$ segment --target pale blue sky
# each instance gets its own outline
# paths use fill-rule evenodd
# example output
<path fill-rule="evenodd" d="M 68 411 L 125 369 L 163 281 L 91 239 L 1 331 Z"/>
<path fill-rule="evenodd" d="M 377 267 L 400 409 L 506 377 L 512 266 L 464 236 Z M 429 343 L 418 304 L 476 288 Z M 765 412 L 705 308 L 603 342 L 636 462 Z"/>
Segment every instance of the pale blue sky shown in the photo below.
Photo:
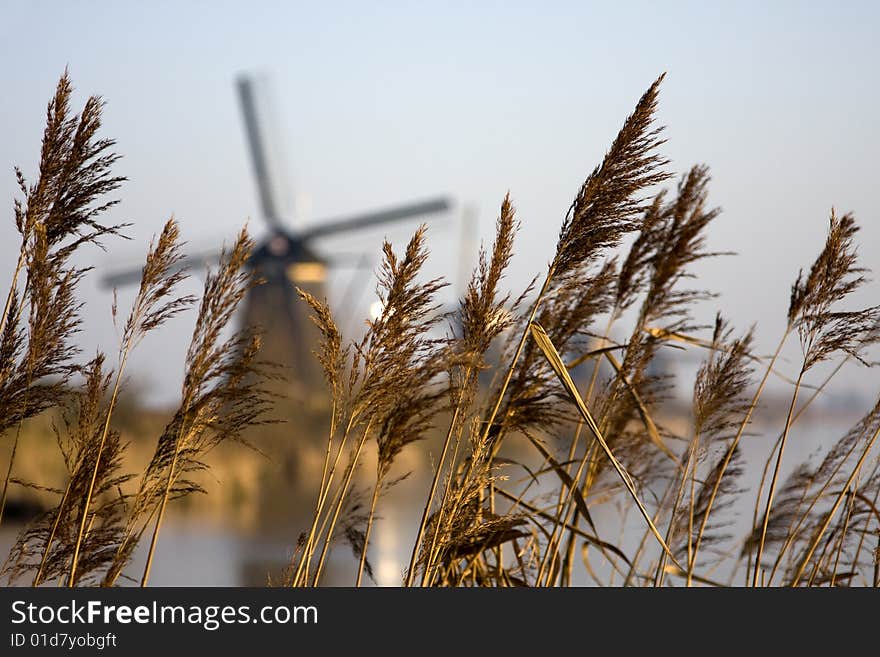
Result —
<path fill-rule="evenodd" d="M 699 161 L 711 165 L 714 177 L 712 200 L 725 209 L 711 233 L 711 247 L 741 253 L 701 267 L 701 281 L 724 296 L 705 308 L 705 319 L 719 306 L 741 326 L 757 321 L 763 347 L 777 341 L 792 278 L 819 250 L 830 206 L 854 211 L 864 227 L 861 250 L 867 266 L 880 268 L 877 184 L 880 3 L 798 2 L 681 3 L 493 2 L 454 3 L 88 2 L 0 2 L 0 197 L 10 204 L 15 191 L 12 164 L 34 172 L 45 104 L 61 71 L 68 65 L 81 99 L 94 92 L 107 98 L 106 129 L 125 156 L 118 170 L 130 178 L 114 218 L 135 221 L 134 241 L 96 259 L 98 265 L 141 256 L 149 237 L 172 212 L 181 220 L 185 236 L 196 246 L 209 246 L 231 236 L 246 218 L 259 216 L 233 84 L 236 73 L 257 70 L 271 75 L 279 107 L 293 188 L 315 220 L 444 192 L 479 208 L 482 235 L 488 239 L 496 207 L 509 188 L 524 225 L 510 283 L 516 290 L 548 261 L 561 218 L 579 184 L 599 159 L 640 94 L 661 71 L 669 72 L 661 94 L 660 120 L 668 126 L 666 152 L 678 172 Z M 147 342 L 132 368 L 167 390 L 175 388 L 180 374 L 156 365 L 156 352 L 180 363 L 189 321 L 183 320 L 164 336 Z M 113 351 L 108 296 L 89 283 L 84 343 Z M 456 272 L 457 230 L 454 225 L 437 232 L 430 274 Z M 335 246 L 377 249 L 382 232 Z M 0 240 L 7 244 L 15 237 L 10 214 L 0 226 Z M 0 257 L 0 280 L 8 280 L 10 252 Z M 395 229 L 388 236 L 403 241 L 407 230 Z M 877 298 L 877 283 L 863 299 Z"/>

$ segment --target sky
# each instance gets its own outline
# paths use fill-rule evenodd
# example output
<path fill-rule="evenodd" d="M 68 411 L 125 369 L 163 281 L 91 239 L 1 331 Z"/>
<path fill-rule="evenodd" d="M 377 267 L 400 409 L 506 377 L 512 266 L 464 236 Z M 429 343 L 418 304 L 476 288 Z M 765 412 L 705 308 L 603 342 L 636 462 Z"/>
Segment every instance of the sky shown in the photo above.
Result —
<path fill-rule="evenodd" d="M 142 260 L 149 239 L 173 213 L 193 249 L 211 248 L 232 237 L 246 220 L 258 237 L 263 229 L 233 82 L 242 71 L 267 75 L 273 87 L 299 225 L 444 193 L 456 200 L 455 210 L 431 227 L 432 256 L 425 274 L 449 276 L 457 284 L 462 210 L 476 210 L 481 238 L 489 241 L 500 200 L 509 190 L 523 225 L 508 282 L 516 292 L 550 260 L 560 222 L 581 182 L 598 162 L 643 91 L 665 70 L 658 120 L 667 127 L 663 152 L 675 173 L 706 162 L 714 174 L 709 201 L 724 210 L 710 231 L 709 248 L 739 254 L 706 262 L 696 270 L 700 284 L 721 296 L 700 307 L 698 319 L 709 322 L 719 308 L 740 328 L 758 323 L 759 348 L 771 350 L 783 329 L 791 282 L 820 250 L 831 207 L 854 212 L 863 227 L 860 240 L 864 266 L 879 269 L 878 254 L 878 80 L 880 5 L 875 2 L 601 3 L 579 2 L 53 2 L 0 2 L 0 196 L 9 208 L 0 224 L 0 281 L 10 280 L 16 235 L 11 210 L 16 191 L 13 165 L 34 174 L 46 104 L 62 71 L 68 66 L 80 105 L 90 93 L 106 98 L 104 134 L 117 140 L 120 174 L 129 177 L 111 220 L 132 222 L 131 240 L 82 259 L 101 271 Z M 157 400 L 178 389 L 192 316 L 185 316 L 145 342 L 129 367 Z M 115 352 L 116 334 L 110 318 L 111 297 L 93 278 L 83 287 L 88 307 L 81 340 L 85 349 Z M 377 254 L 383 236 L 403 244 L 411 227 L 403 226 L 323 243 L 323 252 L 358 250 Z M 351 271 L 334 274 L 328 294 L 337 301 L 352 278 Z M 845 380 L 851 386 L 877 385 L 877 378 L 860 371 Z M 856 301 L 872 304 L 880 283 L 873 283 Z M 133 294 L 122 289 L 118 301 L 124 310 Z"/>

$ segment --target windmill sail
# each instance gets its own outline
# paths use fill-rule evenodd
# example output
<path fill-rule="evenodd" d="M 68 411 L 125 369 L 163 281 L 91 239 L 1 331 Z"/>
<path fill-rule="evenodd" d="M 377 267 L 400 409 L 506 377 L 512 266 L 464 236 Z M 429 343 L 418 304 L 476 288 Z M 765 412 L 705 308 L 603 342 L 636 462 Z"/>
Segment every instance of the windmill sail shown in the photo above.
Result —
<path fill-rule="evenodd" d="M 278 128 L 278 118 L 271 103 L 269 86 L 266 78 L 248 75 L 238 77 L 237 86 L 261 207 L 264 219 L 276 230 L 281 229 L 289 213 L 288 175 Z"/>
<path fill-rule="evenodd" d="M 369 228 L 379 225 L 447 211 L 451 207 L 448 199 L 443 197 L 428 200 L 362 214 L 346 218 L 326 220 L 301 232 L 301 239 L 306 240 L 324 237 Z"/>

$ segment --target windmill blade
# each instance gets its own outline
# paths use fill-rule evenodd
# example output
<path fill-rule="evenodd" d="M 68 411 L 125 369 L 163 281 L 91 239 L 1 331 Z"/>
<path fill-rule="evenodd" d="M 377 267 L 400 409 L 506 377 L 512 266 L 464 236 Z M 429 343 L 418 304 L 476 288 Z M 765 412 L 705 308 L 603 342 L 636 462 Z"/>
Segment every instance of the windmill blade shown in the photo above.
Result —
<path fill-rule="evenodd" d="M 253 168 L 258 190 L 263 217 L 270 226 L 277 230 L 281 229 L 287 208 L 286 182 L 288 178 L 277 123 L 277 116 L 270 101 L 270 96 L 267 78 L 243 75 L 237 79 L 237 86 Z"/>
<path fill-rule="evenodd" d="M 363 229 L 383 224 L 447 211 L 451 206 L 450 199 L 443 197 L 437 198 L 346 218 L 335 219 L 323 222 L 304 231 L 300 236 L 304 240 L 325 237 Z"/>
<path fill-rule="evenodd" d="M 101 278 L 100 284 L 103 289 L 110 289 L 139 284 L 142 276 L 143 267 L 132 267 L 111 272 Z M 169 272 L 175 273 L 185 269 L 190 270 L 204 268 L 219 261 L 220 250 L 211 250 L 196 254 L 183 256 Z"/>

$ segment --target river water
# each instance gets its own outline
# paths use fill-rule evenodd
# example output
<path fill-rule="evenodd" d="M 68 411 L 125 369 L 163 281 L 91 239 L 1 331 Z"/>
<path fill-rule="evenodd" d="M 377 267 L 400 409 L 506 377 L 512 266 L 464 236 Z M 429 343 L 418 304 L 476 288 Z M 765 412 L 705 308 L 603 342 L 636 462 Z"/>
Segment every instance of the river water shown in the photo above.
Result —
<path fill-rule="evenodd" d="M 177 518 L 169 521 L 163 529 L 152 568 L 151 586 L 230 586 L 267 584 L 270 576 L 276 579 L 291 553 L 292 538 L 245 533 L 220 525 Z M 424 498 L 424 481 L 403 481 L 401 488 L 380 510 L 370 551 L 376 585 L 398 586 L 408 561 Z M 746 491 L 735 509 L 735 522 L 727 529 L 733 536 L 743 537 L 750 525 L 755 493 L 763 466 L 778 430 L 774 422 L 772 426 L 758 427 L 762 437 L 745 437 L 742 444 L 747 470 L 740 483 Z M 845 422 L 815 422 L 806 418 L 799 424 L 786 449 L 782 477 L 810 455 L 841 436 L 850 426 Z M 356 562 L 349 548 L 340 546 L 334 550 L 325 584 L 348 585 L 353 584 Z M 613 504 L 596 509 L 594 517 L 605 539 L 617 543 L 620 524 Z M 621 544 L 630 555 L 642 533 L 644 526 L 635 514 L 630 514 Z M 21 527 L 6 525 L 0 529 L 0 554 L 6 555 Z M 144 561 L 146 545 L 142 545 L 127 572 L 134 578 L 138 577 Z M 596 553 L 590 560 L 598 572 L 608 574 L 607 563 L 603 566 L 601 557 Z M 582 566 L 578 564 L 575 583 L 589 584 L 590 580 Z M 135 584 L 134 579 L 120 584 Z M 719 577 L 726 569 L 718 570 Z"/>

